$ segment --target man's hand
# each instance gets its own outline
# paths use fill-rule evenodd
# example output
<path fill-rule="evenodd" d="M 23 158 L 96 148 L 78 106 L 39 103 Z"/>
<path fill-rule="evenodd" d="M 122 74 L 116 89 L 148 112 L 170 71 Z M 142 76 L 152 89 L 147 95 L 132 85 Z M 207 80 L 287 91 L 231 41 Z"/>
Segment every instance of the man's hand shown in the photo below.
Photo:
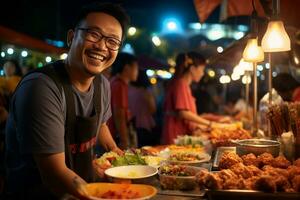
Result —
<path fill-rule="evenodd" d="M 117 147 L 115 147 L 112 149 L 110 150 L 116 153 L 121 156 L 125 154 L 124 153 L 120 148 L 116 146 Z"/>

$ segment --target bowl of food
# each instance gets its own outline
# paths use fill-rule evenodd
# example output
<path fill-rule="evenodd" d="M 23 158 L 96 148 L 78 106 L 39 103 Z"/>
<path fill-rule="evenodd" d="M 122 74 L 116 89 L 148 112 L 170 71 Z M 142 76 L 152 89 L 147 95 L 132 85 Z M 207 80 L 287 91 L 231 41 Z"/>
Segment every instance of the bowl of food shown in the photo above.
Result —
<path fill-rule="evenodd" d="M 85 190 L 90 199 L 94 200 L 113 199 L 125 199 L 140 200 L 149 199 L 154 196 L 157 192 L 156 188 L 152 186 L 139 184 L 127 184 L 107 183 L 92 183 L 85 185 Z"/>
<path fill-rule="evenodd" d="M 198 167 L 183 165 L 173 165 L 167 164 L 161 166 L 158 173 L 159 175 L 160 184 L 162 188 L 162 189 L 173 190 L 191 190 L 195 189 L 196 185 L 196 177 L 195 179 L 196 174 L 202 170 L 206 170 L 206 169 Z"/>
<path fill-rule="evenodd" d="M 158 173 L 158 169 L 156 167 L 144 165 L 127 165 L 129 166 L 125 166 L 113 167 L 105 170 L 105 175 L 113 182 L 129 183 L 133 182 L 138 183 L 144 182 L 148 180 L 150 180 L 150 178 L 154 176 Z"/>
<path fill-rule="evenodd" d="M 241 140 L 233 141 L 234 144 L 236 144 L 236 153 L 241 156 L 242 155 L 253 153 L 254 154 L 257 156 L 263 153 L 269 153 L 276 157 L 279 155 L 280 149 L 280 142 L 274 140 L 260 139 L 243 139 L 245 140 Z"/>
<path fill-rule="evenodd" d="M 170 155 L 167 161 L 172 164 L 189 165 L 197 166 L 198 165 L 202 163 L 207 162 L 211 159 L 211 157 L 210 155 L 206 153 L 188 152 L 184 152 L 182 153 L 175 153 Z"/>

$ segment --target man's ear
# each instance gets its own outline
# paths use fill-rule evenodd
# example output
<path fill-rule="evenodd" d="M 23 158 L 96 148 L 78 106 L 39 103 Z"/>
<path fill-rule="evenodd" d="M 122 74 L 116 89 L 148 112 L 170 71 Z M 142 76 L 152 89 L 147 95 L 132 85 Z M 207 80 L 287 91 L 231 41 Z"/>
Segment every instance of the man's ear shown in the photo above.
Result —
<path fill-rule="evenodd" d="M 75 34 L 74 30 L 70 29 L 69 31 L 68 29 L 67 38 L 67 46 L 70 47 L 75 36 Z"/>

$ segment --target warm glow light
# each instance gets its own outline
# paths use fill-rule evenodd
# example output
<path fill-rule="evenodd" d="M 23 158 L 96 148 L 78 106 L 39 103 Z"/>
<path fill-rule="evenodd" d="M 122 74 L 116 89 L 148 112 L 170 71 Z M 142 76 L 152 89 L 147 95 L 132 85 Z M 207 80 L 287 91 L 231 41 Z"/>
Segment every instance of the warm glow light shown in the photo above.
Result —
<path fill-rule="evenodd" d="M 239 66 L 245 71 L 253 71 L 253 64 L 250 62 L 245 62 L 243 58 L 242 58 L 239 63 Z"/>
<path fill-rule="evenodd" d="M 135 27 L 130 27 L 128 30 L 128 34 L 131 36 L 135 35 L 135 34 L 137 30 Z"/>
<path fill-rule="evenodd" d="M 63 60 L 67 58 L 68 54 L 66 53 L 64 53 L 60 55 L 60 59 L 62 59 Z"/>
<path fill-rule="evenodd" d="M 222 75 L 219 80 L 221 84 L 226 84 L 231 82 L 230 76 L 226 75 Z"/>
<path fill-rule="evenodd" d="M 208 73 L 209 77 L 213 78 L 214 76 L 215 78 L 215 71 L 211 70 L 208 70 Z"/>
<path fill-rule="evenodd" d="M 268 27 L 266 32 L 262 40 L 262 47 L 265 52 L 276 52 L 289 51 L 291 48 L 291 44 L 290 39 L 287 33 L 286 32 L 282 21 L 277 21 L 279 20 L 275 21 L 271 21 L 268 23 Z"/>
<path fill-rule="evenodd" d="M 246 75 L 242 77 L 242 83 L 244 84 L 248 84 L 246 83 L 250 84 L 251 82 L 251 76 Z"/>
<path fill-rule="evenodd" d="M 152 42 L 153 42 L 155 46 L 160 46 L 161 45 L 161 41 L 159 37 L 157 36 L 153 36 L 152 38 Z"/>
<path fill-rule="evenodd" d="M 224 47 L 221 46 L 217 47 L 217 51 L 218 53 L 222 53 L 224 49 L 222 48 Z"/>
<path fill-rule="evenodd" d="M 175 67 L 171 67 L 169 70 L 170 73 L 173 74 L 175 73 Z"/>
<path fill-rule="evenodd" d="M 264 53 L 261 47 L 259 46 L 258 45 L 257 39 L 249 39 L 243 53 L 243 59 L 247 62 L 260 62 L 264 60 Z"/>
<path fill-rule="evenodd" d="M 240 75 L 235 73 L 234 72 L 231 76 L 231 78 L 234 82 L 235 81 L 240 79 Z"/>
<path fill-rule="evenodd" d="M 151 84 L 156 84 L 157 83 L 157 79 L 155 78 L 151 78 L 150 81 Z"/>

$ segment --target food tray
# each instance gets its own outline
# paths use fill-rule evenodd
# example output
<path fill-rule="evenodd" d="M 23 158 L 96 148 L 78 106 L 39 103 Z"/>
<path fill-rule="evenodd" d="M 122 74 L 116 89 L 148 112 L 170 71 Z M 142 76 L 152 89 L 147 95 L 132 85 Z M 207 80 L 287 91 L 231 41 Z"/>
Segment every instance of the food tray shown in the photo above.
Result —
<path fill-rule="evenodd" d="M 251 190 L 206 190 L 206 197 L 210 200 L 222 200 L 226 199 L 235 200 L 299 200 L 300 198 L 300 193 L 288 193 L 282 192 L 268 193 L 259 191 Z"/>
<path fill-rule="evenodd" d="M 217 170 L 218 168 L 219 162 L 224 152 L 236 152 L 236 147 L 218 147 L 216 151 L 215 156 L 213 162 L 213 166 L 212 166 L 214 170 Z"/>
<path fill-rule="evenodd" d="M 159 187 L 157 187 L 157 194 L 164 195 L 176 196 L 191 197 L 197 197 L 197 199 L 200 198 L 204 198 L 205 192 L 204 190 L 201 190 L 197 188 L 198 189 L 188 191 L 172 190 L 164 190 Z"/>

